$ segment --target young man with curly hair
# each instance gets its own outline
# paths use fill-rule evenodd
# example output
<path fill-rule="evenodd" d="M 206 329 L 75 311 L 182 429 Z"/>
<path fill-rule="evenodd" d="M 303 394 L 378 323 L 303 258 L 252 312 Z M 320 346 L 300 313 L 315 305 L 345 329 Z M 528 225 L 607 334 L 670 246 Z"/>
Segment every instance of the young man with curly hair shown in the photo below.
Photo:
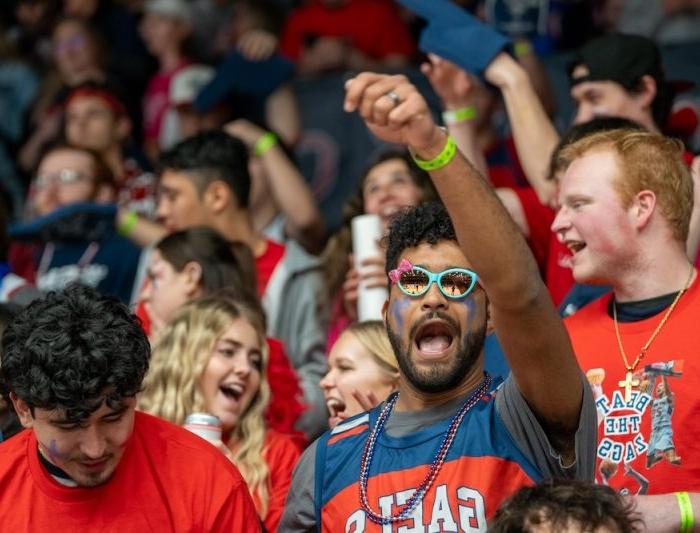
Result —
<path fill-rule="evenodd" d="M 136 396 L 149 365 L 150 347 L 136 317 L 123 305 L 86 287 L 74 286 L 31 303 L 3 333 L 0 366 L 0 386 L 13 405 L 25 430 L 0 446 L 0 522 L 3 530 L 69 532 L 78 530 L 105 531 L 257 531 L 259 526 L 251 499 L 239 472 L 219 451 L 194 434 L 135 410 Z"/>
<path fill-rule="evenodd" d="M 633 501 L 625 499 L 613 489 L 607 486 L 572 480 L 551 480 L 534 486 L 523 487 L 507 500 L 498 510 L 493 520 L 489 522 L 489 533 L 554 533 L 558 532 L 577 533 L 640 533 L 645 530 L 641 517 L 635 510 Z"/>

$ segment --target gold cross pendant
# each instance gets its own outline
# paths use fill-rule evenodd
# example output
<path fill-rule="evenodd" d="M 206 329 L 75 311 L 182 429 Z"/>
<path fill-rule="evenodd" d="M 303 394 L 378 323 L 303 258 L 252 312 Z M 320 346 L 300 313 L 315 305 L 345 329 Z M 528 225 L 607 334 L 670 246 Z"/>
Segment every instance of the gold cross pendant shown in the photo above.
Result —
<path fill-rule="evenodd" d="M 626 373 L 624 380 L 619 381 L 619 386 L 625 389 L 625 402 L 630 402 L 632 389 L 634 386 L 636 388 L 640 383 L 639 379 L 634 378 L 632 373 L 629 369 Z"/>

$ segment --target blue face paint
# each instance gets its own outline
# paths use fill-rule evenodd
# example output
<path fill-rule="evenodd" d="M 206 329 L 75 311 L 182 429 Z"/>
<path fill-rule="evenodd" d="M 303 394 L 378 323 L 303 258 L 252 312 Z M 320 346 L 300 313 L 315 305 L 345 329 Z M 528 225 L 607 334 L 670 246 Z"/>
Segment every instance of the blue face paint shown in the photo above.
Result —
<path fill-rule="evenodd" d="M 55 439 L 52 439 L 48 447 L 46 447 L 43 443 L 42 446 L 48 456 L 49 461 L 55 463 L 60 460 L 64 458 L 63 454 L 60 453 Z"/>
<path fill-rule="evenodd" d="M 468 297 L 457 302 L 466 307 L 467 314 L 465 331 L 470 331 L 475 323 L 475 321 L 478 321 L 478 326 L 481 327 L 481 322 L 485 321 L 486 313 L 486 305 L 478 305 L 476 299 L 472 297 Z"/>
<path fill-rule="evenodd" d="M 402 334 L 405 317 L 405 312 L 407 308 L 411 302 L 408 296 L 401 295 L 391 301 L 391 315 L 394 321 L 397 333 Z"/>
<path fill-rule="evenodd" d="M 465 306 L 467 310 L 466 324 L 466 328 L 468 331 L 473 322 L 476 306 L 473 298 L 468 297 L 458 302 Z"/>

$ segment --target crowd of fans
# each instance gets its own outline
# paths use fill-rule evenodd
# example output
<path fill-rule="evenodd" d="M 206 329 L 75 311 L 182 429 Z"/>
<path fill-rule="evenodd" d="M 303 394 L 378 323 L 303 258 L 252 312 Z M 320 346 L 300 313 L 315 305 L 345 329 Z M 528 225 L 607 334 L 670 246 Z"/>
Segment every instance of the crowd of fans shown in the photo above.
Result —
<path fill-rule="evenodd" d="M 692 531 L 700 505 L 700 440 L 693 415 L 699 410 L 700 342 L 693 333 L 700 298 L 700 114 L 698 58 L 700 4 L 697 0 L 538 2 L 462 0 L 12 0 L 0 6 L 0 286 L 0 531 L 187 531 Z M 376 216 L 383 237 L 376 242 L 382 254 L 355 260 L 352 221 L 362 215 Z M 181 428 L 197 412 L 217 417 L 221 437 L 203 439 Z M 360 293 L 382 286 L 389 296 L 372 320 L 358 320 Z M 312 131 L 304 117 L 338 100 L 328 132 Z M 324 202 L 331 193 L 317 180 L 319 167 L 343 192 L 341 213 Z M 688 61 L 687 79 L 667 75 L 667 50 Z M 341 146 L 330 129 L 358 136 L 355 119 L 372 142 Z M 298 97 L 300 86 L 332 87 L 323 103 Z M 341 184 L 350 166 L 364 170 Z"/>

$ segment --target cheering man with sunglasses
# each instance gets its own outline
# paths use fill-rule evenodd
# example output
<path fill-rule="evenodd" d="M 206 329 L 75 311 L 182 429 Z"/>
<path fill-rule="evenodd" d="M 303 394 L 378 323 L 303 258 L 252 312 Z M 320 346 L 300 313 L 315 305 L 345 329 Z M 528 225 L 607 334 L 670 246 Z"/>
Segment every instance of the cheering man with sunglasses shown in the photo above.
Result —
<path fill-rule="evenodd" d="M 573 354 L 571 345 L 524 240 L 485 180 L 457 150 L 453 140 L 435 124 L 423 98 L 404 77 L 362 73 L 346 83 L 345 111 L 358 111 L 372 132 L 384 141 L 407 145 L 419 166 L 428 170 L 447 209 L 430 203 L 402 213 L 389 228 L 386 263 L 391 289 L 384 309 L 385 323 L 401 369 L 399 389 L 377 408 L 347 420 L 325 434 L 306 451 L 297 467 L 280 530 L 285 531 L 437 531 L 486 531 L 487 523 L 503 499 L 520 487 L 550 477 L 593 478 L 596 414 L 590 390 Z M 483 370 L 483 338 L 490 326 L 496 330 L 513 372 L 498 388 Z"/>

